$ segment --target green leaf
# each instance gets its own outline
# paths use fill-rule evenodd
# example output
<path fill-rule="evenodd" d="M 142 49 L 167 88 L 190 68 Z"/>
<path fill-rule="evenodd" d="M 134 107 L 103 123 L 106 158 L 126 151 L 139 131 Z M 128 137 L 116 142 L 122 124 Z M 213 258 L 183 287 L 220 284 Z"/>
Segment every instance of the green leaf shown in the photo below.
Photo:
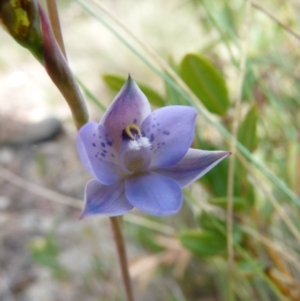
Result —
<path fill-rule="evenodd" d="M 163 98 L 155 91 L 151 88 L 144 84 L 137 82 L 138 85 L 143 92 L 146 96 L 151 104 L 152 104 L 159 107 L 164 106 L 165 102 Z M 124 77 L 119 75 L 109 74 L 104 74 L 103 77 L 104 82 L 113 90 L 115 91 L 119 91 L 121 89 L 127 78 Z"/>
<path fill-rule="evenodd" d="M 219 233 L 225 238 L 227 234 L 227 227 L 225 221 L 222 220 L 217 216 L 208 212 L 203 211 L 198 220 L 199 224 L 200 227 L 205 230 L 218 232 Z M 233 242 L 239 244 L 241 241 L 243 236 L 243 232 L 241 230 L 238 226 L 239 225 L 234 225 L 233 230 Z"/>
<path fill-rule="evenodd" d="M 224 115 L 229 107 L 230 104 L 226 85 L 225 80 L 213 64 L 205 58 L 199 55 L 195 54 L 187 54 L 183 59 L 180 65 L 180 74 L 182 78 L 189 87 L 199 99 L 208 110 L 219 115 Z"/>
<path fill-rule="evenodd" d="M 245 117 L 243 121 L 240 125 L 238 131 L 238 141 L 242 143 L 248 150 L 252 151 L 254 150 L 257 143 L 256 131 L 258 115 L 256 105 L 253 105 L 248 112 Z"/>
<path fill-rule="evenodd" d="M 221 234 L 217 231 L 209 230 L 190 230 L 192 231 L 187 231 L 180 233 L 179 237 L 181 242 L 183 246 L 190 250 L 193 254 L 201 258 L 205 258 L 210 257 L 217 255 L 222 255 L 226 254 L 226 249 L 227 249 L 225 236 Z"/>

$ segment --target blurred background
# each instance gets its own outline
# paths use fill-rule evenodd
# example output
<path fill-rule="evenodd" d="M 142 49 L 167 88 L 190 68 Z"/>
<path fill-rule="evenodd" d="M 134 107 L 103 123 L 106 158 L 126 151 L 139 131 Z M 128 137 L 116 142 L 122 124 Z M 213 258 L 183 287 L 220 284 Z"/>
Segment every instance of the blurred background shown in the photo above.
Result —
<path fill-rule="evenodd" d="M 170 217 L 156 218 L 134 211 L 124 217 L 124 233 L 137 300 L 155 301 L 300 300 L 300 226 L 299 222 L 300 168 L 299 125 L 300 120 L 299 51 L 300 40 L 299 1 L 265 1 L 261 4 L 253 1 L 235 0 L 166 0 L 124 1 L 60 0 L 58 4 L 61 23 L 69 64 L 79 81 L 87 103 L 91 120 L 98 121 L 129 73 L 146 94 L 154 109 L 164 105 L 181 104 L 194 106 L 199 112 L 193 146 L 197 148 L 229 150 L 235 138 L 239 141 L 233 173 L 229 174 L 230 162 L 226 160 L 193 185 L 185 189 L 185 203 L 179 214 Z M 76 130 L 67 104 L 38 61 L 1 29 L 0 40 L 0 301 L 124 300 L 117 257 L 109 220 L 102 217 L 94 217 L 79 221 L 85 183 L 91 178 L 79 161 L 76 149 Z M 228 241 L 232 241 L 234 273 L 228 277 Z M 233 222 L 232 232 L 226 229 L 227 220 Z M 233 214 L 228 211 L 228 202 L 231 198 Z M 233 198 L 228 197 L 228 190 L 232 189 Z M 236 124 L 235 137 L 230 136 Z"/>

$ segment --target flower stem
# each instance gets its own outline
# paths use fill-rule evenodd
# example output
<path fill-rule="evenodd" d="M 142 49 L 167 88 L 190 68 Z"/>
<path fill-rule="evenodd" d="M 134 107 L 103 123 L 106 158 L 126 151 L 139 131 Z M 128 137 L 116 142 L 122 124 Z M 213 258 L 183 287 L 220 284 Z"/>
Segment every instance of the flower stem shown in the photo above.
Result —
<path fill-rule="evenodd" d="M 50 24 L 44 11 L 38 1 L 43 41 L 43 59 L 42 63 L 51 79 L 63 95 L 71 110 L 76 127 L 79 129 L 88 121 L 88 114 L 85 102 L 82 94 L 79 88 L 75 78 L 68 64 L 62 49 L 63 42 L 55 0 L 51 0 L 52 4 L 48 6 L 50 10 L 48 15 L 52 15 Z M 57 39 L 60 39 L 60 45 L 57 40 Z M 55 31 L 52 29 L 55 28 Z"/>
<path fill-rule="evenodd" d="M 60 24 L 58 11 L 56 1 L 54 0 L 46 0 L 47 8 L 51 25 L 54 35 L 59 46 L 61 50 L 65 57 L 66 59 L 66 53 L 64 45 L 62 33 Z"/>
<path fill-rule="evenodd" d="M 131 280 L 129 275 L 127 258 L 124 240 L 121 229 L 120 225 L 120 221 L 118 217 L 111 217 L 110 219 L 118 253 L 121 270 L 127 298 L 127 301 L 134 301 L 133 292 L 131 284 Z M 63 41 L 56 2 L 55 0 L 47 0 L 47 7 L 50 19 L 52 29 L 54 33 L 56 39 L 61 51 L 66 59 L 66 54 Z M 68 102 L 68 103 L 72 112 L 77 109 L 73 107 L 77 107 L 79 104 L 79 110 L 81 110 L 83 114 L 73 114 L 73 117 L 78 128 L 79 129 L 84 123 L 88 122 L 88 116 L 89 115 L 85 114 L 86 110 L 84 102 L 80 101 L 76 102 Z M 76 90 L 74 94 L 77 94 L 77 86 L 72 86 Z M 81 99 L 81 93 L 79 97 Z"/>
<path fill-rule="evenodd" d="M 128 265 L 126 253 L 126 250 L 122 233 L 120 225 L 121 219 L 118 217 L 111 217 L 110 220 L 114 234 L 114 237 L 118 254 L 124 284 L 127 298 L 127 301 L 134 301 L 133 293 L 130 276 L 129 275 Z"/>

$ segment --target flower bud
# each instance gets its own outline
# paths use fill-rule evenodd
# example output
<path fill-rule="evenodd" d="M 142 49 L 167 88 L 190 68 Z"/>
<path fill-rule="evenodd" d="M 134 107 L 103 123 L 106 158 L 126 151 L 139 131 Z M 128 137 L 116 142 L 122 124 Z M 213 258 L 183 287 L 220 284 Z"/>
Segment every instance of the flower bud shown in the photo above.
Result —
<path fill-rule="evenodd" d="M 36 1 L 32 0 L 0 0 L 0 20 L 3 26 L 14 39 L 20 44 L 24 47 L 31 51 L 34 56 L 42 63 L 42 34 L 41 30 L 39 13 L 38 8 Z"/>
<path fill-rule="evenodd" d="M 0 0 L 0 21 L 11 36 L 20 44 L 29 50 L 45 68 L 48 74 L 54 83 L 58 88 L 67 101 L 70 107 L 77 127 L 80 128 L 83 124 L 87 122 L 88 118 L 87 112 L 83 97 L 72 72 L 57 42 L 46 14 L 37 0 Z"/>

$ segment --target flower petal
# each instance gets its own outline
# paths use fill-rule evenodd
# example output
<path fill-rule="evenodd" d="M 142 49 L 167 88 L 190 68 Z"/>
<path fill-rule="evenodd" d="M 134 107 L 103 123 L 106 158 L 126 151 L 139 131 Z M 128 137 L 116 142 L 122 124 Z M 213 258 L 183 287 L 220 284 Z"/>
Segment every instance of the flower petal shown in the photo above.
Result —
<path fill-rule="evenodd" d="M 177 182 L 170 178 L 165 176 L 153 173 L 146 173 L 144 174 L 140 174 L 134 177 L 130 177 L 126 179 L 125 184 L 125 193 L 129 201 L 133 206 L 146 213 L 158 216 L 168 215 L 177 213 L 181 207 L 183 198 L 182 192 L 180 187 Z"/>
<path fill-rule="evenodd" d="M 154 170 L 158 173 L 172 178 L 178 182 L 181 187 L 185 187 L 198 179 L 204 175 L 222 160 L 232 153 L 225 151 L 209 151 L 194 149 L 190 148 L 184 158 L 174 165 L 163 169 Z"/>
<path fill-rule="evenodd" d="M 195 120 L 197 113 L 194 108 L 186 106 L 171 106 L 157 109 L 150 115 L 147 118 L 143 123 L 141 128 L 142 134 L 148 138 L 152 146 L 152 157 L 151 168 L 157 168 L 171 166 L 181 160 L 189 148 L 193 140 L 195 124 Z"/>
<path fill-rule="evenodd" d="M 87 183 L 86 187 L 85 196 L 85 206 L 81 216 L 83 218 L 88 216 L 97 214 L 98 215 L 115 216 L 122 215 L 132 209 L 133 207 L 128 201 L 125 195 L 124 182 L 122 181 L 116 183 L 110 186 L 106 186 L 101 184 L 96 180 L 92 180 Z"/>
<path fill-rule="evenodd" d="M 143 121 L 151 112 L 151 108 L 149 103 L 146 97 L 129 75 L 128 79 L 110 106 L 107 110 L 100 122 L 108 131 L 113 140 L 116 145 L 116 149 L 120 148 L 122 137 L 122 132 L 125 127 L 130 124 L 135 124 L 140 127 Z"/>
<path fill-rule="evenodd" d="M 77 141 L 77 146 L 79 155 L 81 160 L 83 164 L 93 177 L 94 177 L 101 183 L 105 185 L 110 185 L 116 182 L 122 178 L 121 170 L 118 165 L 118 157 L 113 146 L 112 140 L 107 132 L 103 126 L 99 126 L 96 122 L 89 122 L 82 127 L 79 131 Z"/>

